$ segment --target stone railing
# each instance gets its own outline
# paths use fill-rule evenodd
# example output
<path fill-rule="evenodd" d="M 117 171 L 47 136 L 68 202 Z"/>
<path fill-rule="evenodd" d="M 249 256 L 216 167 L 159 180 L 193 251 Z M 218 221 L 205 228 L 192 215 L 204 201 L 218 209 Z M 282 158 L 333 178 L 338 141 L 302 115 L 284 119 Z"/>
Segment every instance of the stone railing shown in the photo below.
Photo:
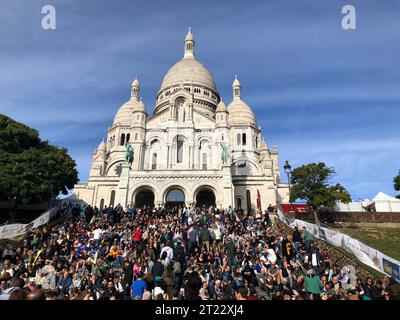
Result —
<path fill-rule="evenodd" d="M 355 267 L 357 276 L 365 280 L 367 277 L 371 277 L 375 279 L 381 278 L 383 275 L 379 272 L 369 267 L 364 265 L 357 260 L 348 253 L 323 241 L 318 239 L 314 239 L 315 243 L 321 251 L 326 251 L 332 258 L 333 262 L 340 268 L 341 268 L 347 265 L 351 265 Z M 275 221 L 283 231 L 283 235 L 285 236 L 290 234 L 291 236 L 293 229 L 283 223 L 277 218 Z"/>

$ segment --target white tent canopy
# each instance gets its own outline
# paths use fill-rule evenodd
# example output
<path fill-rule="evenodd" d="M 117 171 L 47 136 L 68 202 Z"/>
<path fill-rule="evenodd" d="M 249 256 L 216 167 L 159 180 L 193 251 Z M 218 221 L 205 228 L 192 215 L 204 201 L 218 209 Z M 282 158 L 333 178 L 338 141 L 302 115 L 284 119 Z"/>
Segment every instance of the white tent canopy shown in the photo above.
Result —
<path fill-rule="evenodd" d="M 388 195 L 382 192 L 380 192 L 371 200 L 374 201 L 387 201 L 400 203 L 400 199 L 398 199 L 394 197 Z"/>
<path fill-rule="evenodd" d="M 375 205 L 376 212 L 396 212 L 400 213 L 400 199 L 390 196 L 382 192 L 380 192 L 373 198 L 372 202 L 373 201 Z"/>
<path fill-rule="evenodd" d="M 400 199 L 390 196 L 380 191 L 372 200 L 365 199 L 364 201 L 355 202 L 351 202 L 347 204 L 339 202 L 341 201 L 336 202 L 335 209 L 338 212 L 363 212 L 368 211 L 385 212 L 389 212 L 400 213 Z"/>

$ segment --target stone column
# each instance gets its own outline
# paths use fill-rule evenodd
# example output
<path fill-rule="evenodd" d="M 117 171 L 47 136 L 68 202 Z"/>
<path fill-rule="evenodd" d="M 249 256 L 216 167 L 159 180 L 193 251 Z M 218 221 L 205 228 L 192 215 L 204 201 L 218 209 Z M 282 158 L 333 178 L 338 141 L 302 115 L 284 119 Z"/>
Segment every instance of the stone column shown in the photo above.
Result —
<path fill-rule="evenodd" d="M 194 169 L 199 169 L 199 147 L 200 146 L 196 145 L 194 147 L 194 157 L 193 161 L 194 165 Z"/>
<path fill-rule="evenodd" d="M 167 162 L 166 169 L 169 169 L 170 163 L 170 147 L 171 146 L 167 145 Z"/>
<path fill-rule="evenodd" d="M 115 204 L 116 206 L 119 202 L 123 208 L 126 209 L 127 205 L 127 201 L 129 186 L 129 181 L 130 165 L 126 163 L 123 163 L 119 182 L 117 187 L 115 200 Z"/>
<path fill-rule="evenodd" d="M 191 157 L 192 151 L 192 146 L 189 146 L 188 158 L 188 162 L 189 164 L 188 169 L 191 169 L 192 163 L 192 155 Z"/>
<path fill-rule="evenodd" d="M 172 143 L 170 148 L 169 161 L 169 165 L 171 170 L 173 163 L 173 153 L 174 153 L 176 149 L 175 147 L 175 143 Z"/>
<path fill-rule="evenodd" d="M 221 184 L 222 184 L 222 197 L 223 197 L 220 202 L 222 202 L 222 206 L 225 208 L 228 208 L 228 206 L 232 206 L 233 209 L 234 205 L 233 199 L 234 197 L 233 190 L 234 192 L 231 173 L 231 169 L 230 165 L 224 164 L 222 166 L 222 174 L 223 176 Z"/>
<path fill-rule="evenodd" d="M 196 160 L 195 156 L 195 152 L 196 148 L 197 148 L 195 143 L 194 142 L 191 153 L 192 161 L 192 169 L 195 169 Z"/>

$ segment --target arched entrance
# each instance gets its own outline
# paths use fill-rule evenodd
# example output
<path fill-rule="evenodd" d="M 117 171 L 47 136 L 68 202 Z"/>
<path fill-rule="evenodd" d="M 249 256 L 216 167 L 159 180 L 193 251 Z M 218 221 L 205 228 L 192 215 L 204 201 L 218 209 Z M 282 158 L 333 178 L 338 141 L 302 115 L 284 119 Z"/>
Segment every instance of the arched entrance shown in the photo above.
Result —
<path fill-rule="evenodd" d="M 166 194 L 166 197 L 165 202 L 167 207 L 182 205 L 185 203 L 185 195 L 183 191 L 177 188 L 172 188 L 174 189 L 170 189 Z"/>
<path fill-rule="evenodd" d="M 236 208 L 238 209 L 242 209 L 242 199 L 239 197 L 237 197 L 236 200 Z"/>
<path fill-rule="evenodd" d="M 134 203 L 135 203 L 135 207 L 141 208 L 145 205 L 148 207 L 153 207 L 154 205 L 154 201 L 155 197 L 153 192 L 151 189 L 147 188 L 143 188 L 136 193 Z"/>
<path fill-rule="evenodd" d="M 196 202 L 196 206 L 202 208 L 203 206 L 208 209 L 211 205 L 215 207 L 216 202 L 216 199 L 214 191 L 209 187 L 202 187 L 197 190 L 196 197 L 195 196 Z"/>

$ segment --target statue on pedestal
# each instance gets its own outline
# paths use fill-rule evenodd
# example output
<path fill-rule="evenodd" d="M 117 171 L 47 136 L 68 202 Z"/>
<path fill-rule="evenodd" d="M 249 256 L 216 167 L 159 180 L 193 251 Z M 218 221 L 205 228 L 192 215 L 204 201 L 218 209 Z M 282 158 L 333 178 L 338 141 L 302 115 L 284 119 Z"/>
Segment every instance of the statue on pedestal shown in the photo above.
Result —
<path fill-rule="evenodd" d="M 126 150 L 125 156 L 125 160 L 130 166 L 133 162 L 134 158 L 134 150 L 131 145 L 132 144 L 127 143 L 125 144 Z"/>
<path fill-rule="evenodd" d="M 228 152 L 226 144 L 221 142 L 220 144 L 222 148 L 221 153 L 221 157 L 223 164 L 227 164 L 228 156 Z"/>

